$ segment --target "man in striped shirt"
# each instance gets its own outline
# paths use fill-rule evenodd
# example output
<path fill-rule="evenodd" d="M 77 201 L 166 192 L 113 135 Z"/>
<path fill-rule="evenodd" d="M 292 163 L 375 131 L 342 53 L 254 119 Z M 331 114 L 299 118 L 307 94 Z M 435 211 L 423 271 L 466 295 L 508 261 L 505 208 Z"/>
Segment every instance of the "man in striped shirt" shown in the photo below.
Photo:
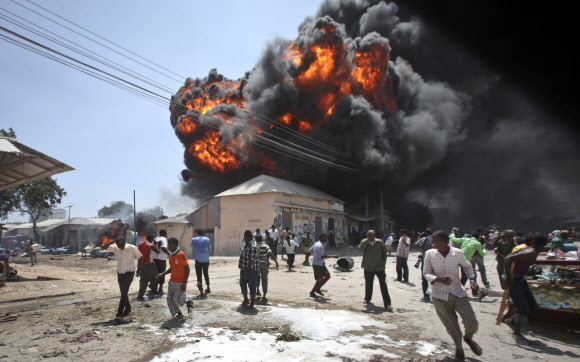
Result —
<path fill-rule="evenodd" d="M 396 270 L 397 276 L 396 281 L 408 283 L 409 281 L 408 257 L 411 243 L 409 238 L 405 229 L 400 229 L 400 235 L 399 244 L 397 249 L 396 264 Z"/>
<path fill-rule="evenodd" d="M 258 248 L 250 230 L 246 230 L 244 233 L 244 245 L 241 251 L 238 266 L 240 270 L 240 286 L 244 299 L 241 305 L 244 308 L 255 309 L 254 305 L 256 296 L 256 278 L 259 267 L 258 262 Z M 250 290 L 250 300 L 248 300 L 248 286 Z"/>
<path fill-rule="evenodd" d="M 436 231 L 431 238 L 433 249 L 428 250 L 425 255 L 423 274 L 429 283 L 428 293 L 431 297 L 438 316 L 455 343 L 455 356 L 457 360 L 463 360 L 465 355 L 462 345 L 462 333 L 458 322 L 457 313 L 461 316 L 465 329 L 465 335 L 463 339 L 469 346 L 474 353 L 478 356 L 482 354 L 482 349 L 472 338 L 478 328 L 478 322 L 471 306 L 466 292 L 461 285 L 460 279 L 459 268 L 463 269 L 471 281 L 473 289 L 478 290 L 473 269 L 461 250 L 448 245 L 450 236 L 443 231 Z"/>
<path fill-rule="evenodd" d="M 268 257 L 275 261 L 276 265 L 276 270 L 278 270 L 278 263 L 268 244 L 264 241 L 260 235 L 256 235 L 255 238 L 258 249 L 258 262 L 259 266 L 257 278 L 257 288 L 256 295 L 259 296 L 261 295 L 259 288 L 262 281 L 263 295 L 261 299 L 262 304 L 266 304 L 268 301 L 266 296 L 268 289 L 268 280 L 269 266 Z"/>

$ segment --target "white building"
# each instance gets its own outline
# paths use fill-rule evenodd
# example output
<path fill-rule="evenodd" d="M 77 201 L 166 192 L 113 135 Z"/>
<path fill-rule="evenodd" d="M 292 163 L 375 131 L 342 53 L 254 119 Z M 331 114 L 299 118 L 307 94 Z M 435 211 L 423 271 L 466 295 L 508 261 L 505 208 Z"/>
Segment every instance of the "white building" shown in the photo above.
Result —
<path fill-rule="evenodd" d="M 261 175 L 221 193 L 187 217 L 196 230 L 203 229 L 212 242 L 212 250 L 214 255 L 237 255 L 242 245 L 243 234 L 245 230 L 255 231 L 258 227 L 263 232 L 274 224 L 276 228 L 281 229 L 287 226 L 294 232 L 299 241 L 308 230 L 314 238 L 323 233 L 328 234 L 331 229 L 335 234 L 335 240 L 337 244 L 344 243 L 346 239 L 344 202 L 324 192 L 309 186 L 265 175 Z"/>

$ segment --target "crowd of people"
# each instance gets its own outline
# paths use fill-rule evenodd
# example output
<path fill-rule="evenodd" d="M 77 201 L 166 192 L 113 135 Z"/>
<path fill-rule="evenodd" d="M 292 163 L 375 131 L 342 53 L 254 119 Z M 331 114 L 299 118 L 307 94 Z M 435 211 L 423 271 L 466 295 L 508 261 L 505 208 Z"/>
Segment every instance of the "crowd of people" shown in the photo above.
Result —
<path fill-rule="evenodd" d="M 459 235 L 459 228 L 453 228 L 451 233 L 426 229 L 414 243 L 405 229 L 400 229 L 398 237 L 391 233 L 380 240 L 374 230 L 369 230 L 357 246 L 362 255 L 362 267 L 365 281 L 364 302 L 371 303 L 374 279 L 378 279 L 385 310 L 392 310 L 385 272 L 387 259 L 396 243 L 396 282 L 409 283 L 408 257 L 412 246 L 419 248 L 419 256 L 414 266 L 421 269 L 423 301 L 432 303 L 437 314 L 455 344 L 455 357 L 462 360 L 465 356 L 462 341 L 477 355 L 482 355 L 482 349 L 473 339 L 478 327 L 478 322 L 464 287 L 469 279 L 472 294 L 480 299 L 486 295 L 489 287 L 484 260 L 489 245 L 495 251 L 500 285 L 507 290 L 515 307 L 505 315 L 504 320 L 513 330 L 514 335 L 521 336 L 521 327 L 527 316 L 538 307 L 524 277 L 549 239 L 540 233 L 523 234 L 509 230 L 493 229 L 486 238 L 482 230 L 475 230 L 469 235 Z M 172 317 L 180 319 L 185 317 L 179 308 L 186 304 L 190 309 L 194 303 L 186 294 L 190 270 L 187 258 L 176 238 L 167 238 L 166 230 L 160 230 L 158 238 L 151 235 L 137 246 L 127 244 L 122 237 L 107 243 L 102 247 L 116 255 L 118 280 L 121 296 L 116 318 L 121 319 L 132 312 L 128 292 L 134 276 L 140 277 L 140 286 L 137 300 L 143 300 L 148 286 L 154 294 L 162 295 L 165 276 L 170 275 L 167 290 L 167 304 Z M 299 241 L 288 227 L 279 231 L 273 226 L 263 233 L 258 229 L 245 231 L 238 264 L 240 289 L 243 299 L 240 307 L 249 310 L 255 309 L 256 298 L 261 295 L 261 303 L 267 303 L 269 260 L 273 260 L 277 271 L 279 246 L 283 257 L 285 252 L 288 271 L 293 271 L 296 251 L 301 249 L 306 254 L 302 265 L 310 265 L 311 256 L 314 283 L 308 297 L 317 298 L 326 294 L 323 287 L 331 277 L 324 259 L 339 257 L 335 255 L 326 255 L 325 247 L 330 238 L 325 234 L 320 234 L 316 243 L 308 231 Z M 201 229 L 189 244 L 193 247 L 199 299 L 211 294 L 209 272 L 211 243 Z M 552 250 L 562 249 L 569 234 L 564 231 L 550 237 Z M 460 330 L 457 315 L 461 316 L 464 326 L 464 333 Z M 477 270 L 481 276 L 482 288 L 477 283 Z M 205 292 L 202 286 L 205 279 Z"/>

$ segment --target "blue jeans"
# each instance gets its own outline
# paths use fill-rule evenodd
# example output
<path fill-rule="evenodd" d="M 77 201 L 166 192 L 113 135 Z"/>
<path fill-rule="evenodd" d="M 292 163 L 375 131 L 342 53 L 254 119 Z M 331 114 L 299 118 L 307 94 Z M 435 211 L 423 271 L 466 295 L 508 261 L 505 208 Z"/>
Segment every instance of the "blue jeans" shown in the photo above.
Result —
<path fill-rule="evenodd" d="M 251 298 L 255 298 L 256 294 L 256 288 L 257 270 L 250 270 L 247 280 L 244 276 L 244 270 L 240 268 L 240 285 L 242 294 L 245 296 L 248 294 L 248 284 L 249 286 L 250 292 L 250 296 Z"/>

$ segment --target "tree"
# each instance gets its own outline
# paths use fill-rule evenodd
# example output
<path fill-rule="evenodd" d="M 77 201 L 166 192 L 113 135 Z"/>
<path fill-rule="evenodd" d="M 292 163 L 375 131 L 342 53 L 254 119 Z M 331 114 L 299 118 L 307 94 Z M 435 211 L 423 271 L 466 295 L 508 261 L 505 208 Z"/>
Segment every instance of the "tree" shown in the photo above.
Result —
<path fill-rule="evenodd" d="M 0 191 L 0 220 L 7 219 L 10 213 L 16 211 L 16 207 L 18 204 L 18 199 L 16 196 L 16 188 Z"/>
<path fill-rule="evenodd" d="M 98 210 L 98 217 L 101 218 L 128 219 L 127 218 L 133 215 L 133 206 L 123 201 L 114 201 L 108 206 L 104 206 Z"/>
<path fill-rule="evenodd" d="M 32 220 L 34 237 L 36 241 L 40 241 L 40 236 L 36 228 L 36 222 L 41 215 L 60 204 L 66 193 L 57 183 L 52 177 L 46 178 L 22 184 L 5 191 L 9 197 L 9 201 L 12 205 L 11 210 L 3 206 L 2 212 L 9 210 L 8 212 L 14 211 L 19 212 L 23 215 L 28 214 Z M 1 203 L 4 206 L 4 197 Z"/>
<path fill-rule="evenodd" d="M 16 196 L 15 189 L 11 189 L 0 191 L 0 220 L 8 218 L 8 214 L 15 211 L 18 201 Z M 8 132 L 4 129 L 0 129 L 0 136 L 8 137 L 12 138 L 16 138 L 16 134 L 12 128 L 9 128 Z"/>
<path fill-rule="evenodd" d="M 148 214 L 154 216 L 157 221 L 162 215 L 163 217 L 164 212 L 162 208 L 158 206 L 153 206 L 155 207 L 148 208 L 141 211 L 141 213 Z"/>
<path fill-rule="evenodd" d="M 16 139 L 16 135 L 13 129 L 11 128 L 9 128 L 8 131 L 4 130 L 5 129 L 0 129 L 0 136 L 8 137 Z"/>

